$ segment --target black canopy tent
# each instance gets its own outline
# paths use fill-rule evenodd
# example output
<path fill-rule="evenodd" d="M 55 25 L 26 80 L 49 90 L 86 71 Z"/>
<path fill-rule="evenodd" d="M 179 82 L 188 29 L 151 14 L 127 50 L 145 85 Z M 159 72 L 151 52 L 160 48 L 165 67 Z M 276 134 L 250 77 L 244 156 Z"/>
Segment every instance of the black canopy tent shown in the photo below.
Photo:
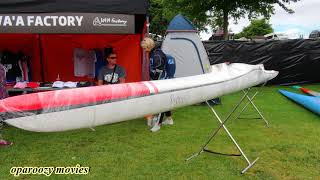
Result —
<path fill-rule="evenodd" d="M 0 0 L 0 14 L 10 14 L 33 13 L 89 13 L 98 13 L 119 14 L 123 14 L 134 15 L 135 21 L 135 33 L 141 33 L 144 25 L 149 4 L 148 0 L 89 0 L 91 1 L 85 0 Z"/>
<path fill-rule="evenodd" d="M 69 12 L 102 13 L 127 14 L 142 14 L 142 15 L 147 13 L 148 5 L 148 0 L 0 0 L 0 13 L 47 13 L 52 12 Z"/>
<path fill-rule="evenodd" d="M 83 49 L 103 48 L 109 46 L 115 47 L 119 53 L 119 57 L 118 62 L 127 69 L 128 77 L 128 81 L 137 81 L 141 80 L 142 53 L 139 45 L 145 30 L 146 16 L 149 3 L 148 0 L 136 0 L 134 1 L 126 0 L 29 0 L 2 0 L 0 3 L 0 51 L 9 46 L 14 50 L 23 48 L 26 53 L 33 57 L 33 80 L 53 81 L 58 74 L 66 80 L 71 80 L 75 81 L 84 79 L 74 77 L 73 72 L 73 55 L 72 53 L 74 48 L 85 48 Z M 21 38 L 30 40 L 25 40 L 21 41 Z M 31 48 L 26 46 L 33 46 Z"/>

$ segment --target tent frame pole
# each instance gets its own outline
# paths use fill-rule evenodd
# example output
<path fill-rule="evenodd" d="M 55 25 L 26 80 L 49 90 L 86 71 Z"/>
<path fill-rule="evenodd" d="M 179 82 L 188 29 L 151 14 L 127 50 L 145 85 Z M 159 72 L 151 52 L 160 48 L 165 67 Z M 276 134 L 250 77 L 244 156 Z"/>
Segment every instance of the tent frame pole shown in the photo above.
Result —
<path fill-rule="evenodd" d="M 44 70 L 45 66 L 44 68 L 43 52 L 42 42 L 41 38 L 41 34 L 38 34 L 38 38 L 39 52 L 40 58 L 41 74 L 41 79 L 43 83 L 45 80 Z"/>
<path fill-rule="evenodd" d="M 146 17 L 146 22 L 147 32 L 146 32 L 149 37 L 150 29 L 150 19 L 148 14 Z"/>
<path fill-rule="evenodd" d="M 222 120 L 214 109 L 209 103 L 207 100 L 206 103 L 210 109 L 213 113 L 212 118 L 216 117 L 220 124 L 213 132 L 212 134 L 206 142 L 197 153 L 193 154 L 193 155 L 186 159 L 186 161 L 188 161 L 200 155 L 201 153 L 206 152 L 214 154 L 230 156 L 243 156 L 248 165 L 248 166 L 241 171 L 242 175 L 243 174 L 253 166 L 259 159 L 259 157 L 255 159 L 255 160 L 251 162 L 246 155 L 237 142 L 233 137 L 229 130 L 227 128 L 225 124 L 230 118 L 233 113 L 238 109 L 241 104 L 245 99 L 248 95 L 250 89 L 247 89 L 244 93 L 239 102 L 234 106 L 232 110 L 224 120 Z M 239 150 L 240 154 L 226 154 L 212 151 L 207 149 L 208 144 L 209 144 L 218 133 L 221 130 L 219 129 L 223 129 L 226 132 L 228 136 L 236 147 Z"/>

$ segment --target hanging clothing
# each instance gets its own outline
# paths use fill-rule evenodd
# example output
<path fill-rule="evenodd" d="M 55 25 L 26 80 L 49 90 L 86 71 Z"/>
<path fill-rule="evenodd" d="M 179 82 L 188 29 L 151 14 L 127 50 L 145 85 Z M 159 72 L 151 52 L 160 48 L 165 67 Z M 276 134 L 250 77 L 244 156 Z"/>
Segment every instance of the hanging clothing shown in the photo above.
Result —
<path fill-rule="evenodd" d="M 6 71 L 6 80 L 9 82 L 20 80 L 22 80 L 22 73 L 19 64 L 19 55 L 17 54 L 15 54 L 7 50 L 5 50 L 2 54 L 1 60 L 1 64 L 5 67 Z"/>

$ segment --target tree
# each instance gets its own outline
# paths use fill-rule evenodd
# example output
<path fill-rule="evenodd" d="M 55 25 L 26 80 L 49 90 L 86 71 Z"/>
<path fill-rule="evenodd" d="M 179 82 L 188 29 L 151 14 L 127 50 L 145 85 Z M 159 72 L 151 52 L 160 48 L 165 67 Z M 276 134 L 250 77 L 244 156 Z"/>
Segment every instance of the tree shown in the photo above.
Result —
<path fill-rule="evenodd" d="M 165 33 L 168 22 L 164 15 L 165 8 L 162 3 L 162 0 L 151 0 L 150 2 L 150 6 L 149 10 L 150 14 L 150 32 L 154 33 L 155 34 L 162 35 Z"/>
<path fill-rule="evenodd" d="M 274 12 L 274 6 L 277 4 L 289 13 L 293 13 L 293 10 L 289 9 L 286 5 L 290 3 L 299 1 L 301 0 L 163 0 L 163 5 L 167 8 L 177 12 L 177 11 L 185 15 L 195 23 L 195 25 L 203 29 L 208 23 L 212 27 L 223 27 L 225 39 L 227 39 L 228 35 L 228 31 L 229 19 L 231 18 L 236 21 L 244 17 L 248 16 L 249 19 L 253 19 L 259 16 L 263 16 L 268 19 Z"/>
<path fill-rule="evenodd" d="M 235 38 L 239 38 L 244 37 L 249 38 L 253 36 L 262 36 L 266 34 L 274 32 L 271 26 L 268 21 L 264 18 L 262 19 L 256 19 L 251 21 L 250 25 L 244 28 L 240 33 L 235 35 Z"/>
<path fill-rule="evenodd" d="M 172 18 L 179 13 L 181 13 L 185 16 L 192 20 L 194 25 L 201 31 L 201 30 L 205 30 L 205 26 L 209 24 L 210 19 L 207 18 L 207 16 L 204 10 L 201 15 L 196 12 L 194 13 L 191 11 L 184 8 L 175 8 L 171 6 L 171 3 L 175 3 L 170 0 L 150 0 L 150 6 L 149 10 L 150 18 L 150 32 L 156 34 L 160 35 L 164 35 L 168 25 Z M 183 3 L 178 5 L 183 7 Z"/>

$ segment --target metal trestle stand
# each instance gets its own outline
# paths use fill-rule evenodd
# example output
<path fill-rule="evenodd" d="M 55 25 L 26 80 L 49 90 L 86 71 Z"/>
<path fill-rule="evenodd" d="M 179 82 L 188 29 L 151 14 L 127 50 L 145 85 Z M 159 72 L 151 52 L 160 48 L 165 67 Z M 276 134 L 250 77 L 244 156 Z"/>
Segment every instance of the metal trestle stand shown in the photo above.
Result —
<path fill-rule="evenodd" d="M 250 98 L 249 93 L 251 89 L 252 88 L 248 88 L 244 90 L 242 90 L 245 95 L 246 93 L 248 94 L 244 97 L 246 97 L 248 101 L 242 109 L 238 114 L 235 119 L 249 119 L 247 118 L 241 118 L 240 116 L 245 110 L 248 106 L 250 103 L 258 113 L 260 117 L 255 119 L 262 119 L 265 123 L 267 128 L 268 126 L 269 128 L 269 124 L 268 122 L 261 112 L 258 108 L 254 103 L 253 101 L 256 96 L 259 92 L 258 89 Z M 262 86 L 263 86 L 266 84 L 264 83 Z"/>
<path fill-rule="evenodd" d="M 249 169 L 256 163 L 259 158 L 259 157 L 255 159 L 255 160 L 251 162 L 245 154 L 241 148 L 231 134 L 227 128 L 225 124 L 229 120 L 231 116 L 239 107 L 243 101 L 247 98 L 249 101 L 238 116 L 239 117 L 240 115 L 248 105 L 250 103 L 253 105 L 258 112 L 260 116 L 264 119 L 267 125 L 268 125 L 268 123 L 264 118 L 258 109 L 253 102 L 253 98 L 257 95 L 255 94 L 254 96 L 250 97 L 248 96 L 250 89 L 243 90 L 244 94 L 240 100 L 237 104 L 228 115 L 225 120 L 222 121 L 221 119 L 211 105 L 206 101 L 207 104 L 209 108 L 210 108 L 214 115 L 218 120 L 220 124 L 213 132 L 211 136 L 207 141 L 201 148 L 200 151 L 199 151 L 188 158 L 185 160 L 188 161 L 200 155 L 201 153 L 206 152 L 214 154 L 232 156 L 243 156 L 246 161 L 248 165 L 248 166 L 241 171 L 242 174 L 246 172 Z M 239 150 L 240 154 L 227 154 L 215 152 L 207 149 L 208 144 L 212 141 L 215 136 L 216 136 L 220 129 L 224 129 L 228 136 L 236 147 Z"/>

